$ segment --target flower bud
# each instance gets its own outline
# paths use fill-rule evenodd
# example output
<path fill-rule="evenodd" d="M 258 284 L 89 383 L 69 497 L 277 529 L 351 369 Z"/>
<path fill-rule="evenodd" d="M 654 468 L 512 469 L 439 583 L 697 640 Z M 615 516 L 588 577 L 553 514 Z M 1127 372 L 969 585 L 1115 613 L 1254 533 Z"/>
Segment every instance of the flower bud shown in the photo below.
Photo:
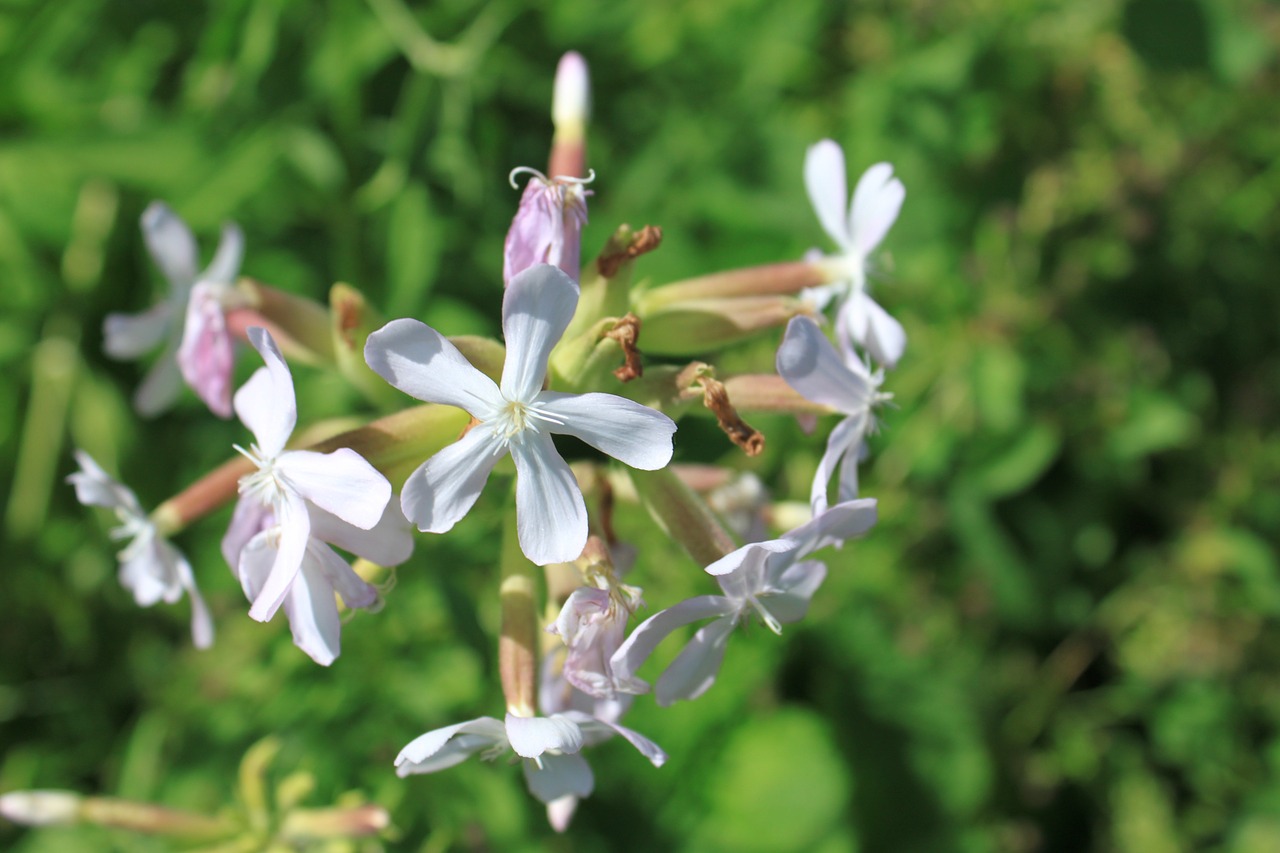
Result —
<path fill-rule="evenodd" d="M 15 823 L 33 826 L 68 825 L 77 822 L 80 813 L 82 798 L 74 792 L 50 790 L 36 790 L 32 791 L 15 791 L 0 796 L 0 815 Z"/>

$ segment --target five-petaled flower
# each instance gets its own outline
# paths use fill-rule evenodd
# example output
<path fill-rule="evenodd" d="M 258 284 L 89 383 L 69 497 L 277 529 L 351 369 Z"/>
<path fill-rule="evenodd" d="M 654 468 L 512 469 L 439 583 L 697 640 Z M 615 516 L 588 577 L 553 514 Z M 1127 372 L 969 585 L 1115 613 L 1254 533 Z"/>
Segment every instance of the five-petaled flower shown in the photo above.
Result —
<path fill-rule="evenodd" d="M 825 564 L 804 558 L 819 549 L 865 533 L 877 520 L 875 499 L 861 499 L 836 505 L 778 539 L 745 545 L 706 567 L 706 571 L 717 578 L 723 594 L 696 596 L 651 616 L 638 626 L 615 653 L 611 662 L 617 689 L 637 693 L 647 692 L 650 685 L 633 675 L 667 636 L 682 626 L 707 619 L 715 620 L 701 628 L 656 682 L 655 699 L 662 707 L 682 699 L 696 699 L 713 685 L 723 659 L 729 635 L 735 627 L 754 614 L 773 631 L 780 634 L 782 625 L 800 620 L 807 611 L 809 601 L 826 576 Z"/>
<path fill-rule="evenodd" d="M 659 746 L 633 730 L 579 711 L 568 711 L 544 717 L 522 717 L 508 713 L 504 722 L 492 717 L 483 717 L 431 731 L 418 737 L 403 748 L 395 760 L 398 776 L 434 772 L 451 767 L 479 752 L 486 761 L 500 756 L 509 748 L 522 758 L 525 777 L 530 791 L 541 802 L 551 804 L 569 797 L 579 798 L 588 796 L 594 788 L 594 776 L 585 759 L 579 754 L 583 747 L 615 735 L 621 735 L 657 767 L 665 763 L 667 756 Z"/>
<path fill-rule="evenodd" d="M 557 267 L 539 264 L 514 277 L 504 293 L 503 315 L 506 355 L 500 386 L 479 371 L 441 334 L 414 319 L 397 319 L 368 337 L 365 353 L 369 366 L 396 388 L 418 399 L 461 407 L 476 421 L 460 440 L 431 457 L 410 475 L 401 492 L 404 515 L 424 532 L 445 533 L 470 511 L 495 464 L 509 451 L 515 463 L 518 540 L 526 556 L 538 565 L 573 560 L 582 552 L 589 531 L 584 499 L 573 474 L 553 444 L 551 433 L 571 435 L 635 468 L 657 470 L 670 462 L 675 423 L 664 414 L 624 398 L 604 393 L 573 394 L 542 390 L 550 353 L 574 314 L 579 294 L 578 285 Z"/>
<path fill-rule="evenodd" d="M 321 663 L 329 663 L 337 653 L 337 614 L 333 594 L 335 589 L 351 607 L 366 607 L 376 602 L 376 593 L 322 542 L 329 542 L 388 565 L 408 558 L 408 531 L 398 530 L 387 508 L 392 494 L 389 482 L 355 451 L 344 447 L 329 453 L 283 449 L 296 423 L 296 401 L 290 372 L 271 335 L 256 327 L 248 329 L 249 340 L 267 362 L 234 395 L 235 412 L 257 439 L 248 451 L 237 447 L 259 469 L 240 480 L 240 496 L 223 548 L 252 602 L 250 617 L 267 622 L 284 603 L 298 644 Z"/>
<path fill-rule="evenodd" d="M 804 169 L 805 184 L 820 223 L 840 248 L 841 281 L 835 287 L 819 292 L 819 301 L 824 302 L 837 292 L 843 295 L 837 318 L 837 331 L 843 338 L 866 348 L 876 361 L 892 368 L 905 350 L 906 338 L 903 327 L 867 294 L 867 257 L 881 241 L 897 217 L 905 196 L 905 187 L 894 175 L 890 163 L 877 163 L 868 168 L 858 181 L 851 202 L 848 198 L 844 155 L 839 145 L 830 139 L 817 142 L 807 152 Z"/>
<path fill-rule="evenodd" d="M 142 509 L 132 491 L 109 476 L 87 453 L 77 450 L 74 455 L 81 469 L 68 477 L 81 504 L 105 507 L 113 510 L 122 525 L 111 533 L 113 538 L 131 540 L 119 554 L 121 584 L 132 592 L 138 605 L 148 607 L 161 600 L 174 604 L 185 590 L 192 601 L 192 640 L 199 649 L 212 645 L 214 632 L 211 616 L 195 584 L 192 569 L 186 558 L 158 532 L 155 524 Z"/>
<path fill-rule="evenodd" d="M 237 226 L 229 223 L 223 226 L 221 239 L 213 260 L 203 272 L 197 272 L 197 245 L 188 227 L 169 207 L 158 201 L 146 207 L 140 223 L 151 256 L 170 284 L 169 297 L 141 314 L 108 314 L 104 324 L 104 350 L 112 358 L 133 360 L 163 344 L 165 350 L 134 395 L 135 408 L 146 417 L 159 414 L 173 403 L 183 378 L 213 411 L 223 418 L 231 416 L 232 341 L 225 325 L 224 310 L 235 301 L 233 284 L 243 256 L 243 234 Z"/>
<path fill-rule="evenodd" d="M 882 370 L 872 372 L 851 351 L 843 359 L 811 318 L 797 317 L 790 321 L 776 356 L 777 372 L 792 388 L 811 401 L 829 406 L 846 416 L 833 428 L 815 474 L 810 499 L 813 511 L 818 514 L 827 508 L 829 483 L 838 466 L 837 502 L 850 501 L 858 495 L 858 465 L 864 453 L 864 438 L 876 426 L 872 409 L 892 396 L 879 390 L 883 380 Z"/>

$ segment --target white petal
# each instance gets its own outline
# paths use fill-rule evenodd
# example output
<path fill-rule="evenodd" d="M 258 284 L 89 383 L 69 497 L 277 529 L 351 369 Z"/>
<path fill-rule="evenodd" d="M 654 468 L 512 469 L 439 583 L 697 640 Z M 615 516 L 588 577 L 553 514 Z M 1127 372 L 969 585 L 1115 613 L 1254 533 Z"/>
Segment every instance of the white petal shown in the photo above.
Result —
<path fill-rule="evenodd" d="M 785 539 L 779 539 L 747 544 L 705 567 L 707 573 L 714 576 L 723 576 L 742 571 L 748 566 L 761 564 L 770 554 L 787 552 L 796 549 L 796 544 Z"/>
<path fill-rule="evenodd" d="M 804 397 L 814 402 L 826 405 L 846 414 L 865 410 L 869 404 L 872 388 L 869 378 L 847 366 L 834 347 L 811 318 L 799 316 L 789 322 L 776 356 L 776 370 L 788 384 Z"/>
<path fill-rule="evenodd" d="M 233 283 L 238 275 L 244 253 L 244 236 L 240 228 L 232 222 L 223 225 L 220 241 L 213 259 L 202 275 L 201 279 L 228 284 Z"/>
<path fill-rule="evenodd" d="M 541 802 L 549 804 L 568 796 L 587 797 L 594 789 L 594 779 L 588 763 L 581 755 L 547 755 L 540 760 L 540 764 L 530 760 L 523 761 L 526 782 L 531 793 Z"/>
<path fill-rule="evenodd" d="M 141 218 L 141 226 L 146 244 L 153 259 L 176 290 L 188 288 L 196 277 L 197 251 L 195 240 L 187 225 L 164 203 L 156 201 L 148 205 Z"/>
<path fill-rule="evenodd" d="M 537 264 L 514 276 L 505 291 L 503 306 L 503 328 L 506 347 L 506 357 L 501 385 L 502 394 L 508 400 L 530 401 L 542 388 L 550 352 L 563 335 L 576 309 L 579 296 L 579 286 L 559 268 L 545 264 Z"/>
<path fill-rule="evenodd" d="M 398 775 L 402 777 L 410 774 L 434 772 L 457 764 L 473 753 L 506 741 L 506 732 L 502 722 L 489 716 L 476 719 L 430 731 L 413 740 L 401 750 L 395 760 Z"/>
<path fill-rule="evenodd" d="M 176 347 L 168 347 L 149 370 L 143 381 L 135 392 L 133 402 L 135 408 L 142 417 L 153 417 L 168 409 L 175 401 L 182 386 L 182 377 L 176 359 Z"/>
<path fill-rule="evenodd" d="M 698 631 L 687 645 L 659 678 L 655 686 L 655 700 L 659 706 L 667 706 L 677 701 L 696 699 L 712 686 L 722 663 L 729 636 L 735 626 L 735 620 L 725 617 L 710 623 Z"/>
<path fill-rule="evenodd" d="M 260 532 L 250 539 L 241 550 L 235 570 L 245 595 L 251 602 L 255 600 L 266 583 L 277 555 L 278 550 L 275 543 L 276 533 L 272 528 Z"/>
<path fill-rule="evenodd" d="M 864 498 L 839 503 L 816 515 L 812 520 L 784 534 L 783 538 L 797 543 L 798 547 L 794 559 L 800 559 L 819 549 L 866 533 L 877 521 L 877 501 L 873 498 Z"/>
<path fill-rule="evenodd" d="M 546 803 L 548 822 L 556 832 L 563 833 L 567 830 L 580 800 L 577 796 L 570 794 L 558 798 Z"/>
<path fill-rule="evenodd" d="M 845 217 L 845 205 L 848 198 L 844 155 L 839 145 L 830 139 L 821 141 L 810 147 L 806 153 L 804 168 L 805 185 L 817 216 L 823 228 L 841 248 L 847 250 L 852 245 L 848 222 Z"/>
<path fill-rule="evenodd" d="M 196 648 L 203 649 L 211 647 L 214 641 L 214 626 L 212 616 L 194 581 L 194 577 L 189 564 L 184 559 L 185 569 L 181 579 L 190 599 L 192 611 L 191 628 L 193 643 Z"/>
<path fill-rule="evenodd" d="M 258 448 L 268 458 L 275 458 L 281 453 L 296 424 L 296 399 L 290 371 L 271 334 L 258 327 L 248 329 L 249 340 L 262 356 L 266 366 L 258 369 L 234 395 L 234 408 L 239 418 L 254 434 Z"/>
<path fill-rule="evenodd" d="M 68 476 L 67 480 L 75 489 L 77 500 L 84 506 L 99 506 L 115 509 L 123 509 L 127 514 L 140 518 L 145 515 L 132 491 L 106 473 L 88 453 L 77 449 L 73 455 L 81 469 Z"/>
<path fill-rule="evenodd" d="M 379 597 L 376 589 L 360 577 L 349 564 L 328 546 L 312 538 L 307 547 L 308 560 L 304 562 L 304 574 L 309 566 L 313 567 L 318 577 L 322 576 L 329 589 L 331 600 L 334 593 L 340 595 L 346 606 L 353 609 L 367 608 L 377 603 Z"/>
<path fill-rule="evenodd" d="M 620 735 L 630 743 L 658 768 L 664 764 L 668 756 L 657 744 L 635 731 L 615 723 L 593 717 L 580 711 L 569 711 L 565 715 L 579 724 L 586 736 L 602 731 Z"/>
<path fill-rule="evenodd" d="M 373 528 L 381 518 L 392 493 L 390 482 L 359 454 L 350 448 L 340 448 L 329 453 L 301 450 L 287 451 L 279 455 L 276 468 L 305 500 L 349 523 L 366 530 Z"/>
<path fill-rule="evenodd" d="M 269 506 L 264 505 L 256 496 L 240 496 L 234 509 L 231 521 L 221 543 L 221 551 L 233 573 L 238 575 L 238 566 L 241 552 L 250 540 L 265 529 L 275 523 Z"/>
<path fill-rule="evenodd" d="M 254 600 L 248 615 L 258 621 L 269 621 L 283 602 L 290 587 L 300 570 L 309 536 L 310 524 L 306 506 L 301 497 L 286 491 L 277 509 L 277 527 L 267 533 L 271 535 L 278 534 L 277 552 L 269 575 Z M 243 565 L 248 545 L 240 557 Z"/>
<path fill-rule="evenodd" d="M 104 340 L 103 349 L 109 357 L 120 360 L 136 359 L 159 346 L 168 338 L 173 321 L 174 306 L 172 302 L 164 301 L 141 313 L 135 314 L 111 313 L 106 316 L 103 327 Z"/>
<path fill-rule="evenodd" d="M 526 431 L 520 441 L 512 443 L 511 450 L 517 473 L 516 496 L 518 540 L 524 553 L 529 560 L 541 566 L 554 562 L 568 562 L 578 557 L 585 546 L 588 533 L 588 520 L 584 500 L 574 475 L 557 451 L 548 435 Z"/>
<path fill-rule="evenodd" d="M 724 596 L 705 595 L 688 599 L 655 614 L 644 621 L 633 631 L 613 655 L 610 662 L 620 689 L 636 693 L 645 692 L 647 685 L 633 676 L 661 642 L 674 631 L 682 626 L 713 617 L 730 617 L 737 611 L 734 603 Z"/>
<path fill-rule="evenodd" d="M 877 163 L 868 168 L 859 179 L 852 198 L 849 216 L 855 244 L 858 251 L 864 256 L 877 246 L 897 218 L 905 196 L 905 189 L 901 181 L 892 177 L 893 169 L 890 163 Z"/>
<path fill-rule="evenodd" d="M 873 300 L 863 292 L 854 296 L 863 306 L 867 322 L 865 336 L 861 342 L 876 361 L 888 368 L 894 367 L 905 351 L 906 335 L 902 325 Z"/>
<path fill-rule="evenodd" d="M 829 507 L 828 492 L 829 482 L 843 458 L 848 454 L 856 455 L 861 444 L 867 420 L 865 416 L 851 416 L 838 422 L 829 436 L 825 451 L 819 462 L 811 489 L 810 504 L 815 515 L 823 512 Z"/>
<path fill-rule="evenodd" d="M 380 520 L 372 529 L 366 530 L 356 527 L 313 505 L 309 507 L 312 524 L 312 537 L 331 544 L 382 566 L 396 566 L 411 557 L 413 546 L 412 527 L 404 517 L 399 500 L 389 500 Z"/>
<path fill-rule="evenodd" d="M 174 573 L 175 559 L 181 559 L 176 550 L 150 532 L 137 539 L 120 554 L 121 560 L 118 578 L 122 586 L 131 591 L 137 604 L 143 607 L 149 607 L 162 600 L 172 604 L 180 597 L 182 589 Z"/>
<path fill-rule="evenodd" d="M 391 322 L 369 336 L 365 348 L 365 356 L 368 366 L 395 388 L 420 400 L 460 407 L 475 416 L 484 417 L 496 406 L 501 407 L 503 401 L 494 382 L 478 370 L 443 336 L 425 324 L 411 319 L 399 319 Z"/>
<path fill-rule="evenodd" d="M 404 515 L 423 532 L 444 533 L 451 529 L 473 506 L 494 466 L 503 455 L 490 427 L 482 423 L 474 427 L 456 442 L 439 451 L 411 474 L 402 489 L 401 502 Z"/>
<path fill-rule="evenodd" d="M 571 435 L 629 466 L 643 470 L 658 470 L 669 463 L 673 453 L 672 436 L 677 428 L 674 421 L 659 411 L 616 395 L 601 393 L 573 394 L 544 391 L 537 396 L 538 408 L 560 421 L 562 425 L 551 425 L 547 427 L 553 433 Z"/>
<path fill-rule="evenodd" d="M 514 752 L 525 758 L 535 758 L 548 751 L 570 754 L 578 752 L 583 747 L 583 733 L 577 723 L 563 715 L 556 714 L 549 717 L 518 717 L 508 712 L 504 721 L 507 737 Z"/>
<path fill-rule="evenodd" d="M 778 580 L 779 591 L 761 595 L 762 604 L 778 622 L 786 624 L 798 621 L 806 614 L 811 599 L 825 578 L 827 571 L 826 566 L 818 561 L 804 561 L 787 567 Z"/>
<path fill-rule="evenodd" d="M 340 620 L 333 588 L 315 562 L 315 555 L 309 547 L 301 569 L 291 584 L 283 606 L 289 621 L 294 644 L 322 666 L 329 666 L 340 653 Z"/>

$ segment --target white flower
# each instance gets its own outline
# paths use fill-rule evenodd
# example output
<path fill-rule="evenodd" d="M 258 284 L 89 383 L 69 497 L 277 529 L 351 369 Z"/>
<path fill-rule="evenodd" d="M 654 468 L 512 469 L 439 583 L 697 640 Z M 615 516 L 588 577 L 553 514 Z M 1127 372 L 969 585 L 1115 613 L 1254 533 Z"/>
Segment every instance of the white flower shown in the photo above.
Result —
<path fill-rule="evenodd" d="M 876 361 L 893 368 L 905 349 L 906 337 L 902 326 L 866 293 L 867 257 L 881 241 L 897 217 L 905 196 L 905 187 L 893 174 L 892 165 L 878 162 L 867 169 L 857 183 L 852 199 L 848 201 L 844 155 L 839 145 L 831 140 L 822 140 L 808 149 L 804 170 L 806 188 L 821 224 L 842 251 L 841 262 L 845 280 L 837 289 L 845 295 L 837 316 L 837 330 L 842 337 L 866 348 Z"/>
<path fill-rule="evenodd" d="M 431 731 L 418 737 L 401 750 L 395 761 L 398 776 L 434 772 L 454 766 L 477 752 L 487 761 L 500 756 L 509 748 L 523 759 L 524 773 L 530 792 L 543 803 L 550 804 L 568 797 L 587 797 L 594 789 L 594 777 L 588 764 L 578 752 L 589 743 L 619 734 L 659 768 L 668 758 L 660 747 L 640 734 L 618 724 L 601 720 L 579 711 L 568 711 L 546 717 L 519 717 L 508 713 L 504 722 L 491 717 L 483 717 Z"/>
<path fill-rule="evenodd" d="M 810 500 L 814 513 L 820 513 L 828 507 L 828 483 L 839 465 L 838 503 L 856 498 L 858 491 L 858 464 L 864 453 L 864 439 L 874 426 L 873 408 L 892 396 L 879 391 L 884 376 L 881 371 L 872 372 L 856 358 L 842 358 L 811 318 L 797 317 L 790 321 L 776 357 L 776 367 L 779 375 L 800 394 L 811 401 L 829 406 L 847 416 L 833 428 L 813 481 Z"/>
<path fill-rule="evenodd" d="M 398 389 L 418 399 L 463 408 L 477 421 L 459 441 L 434 455 L 410 475 L 402 491 L 403 513 L 423 531 L 441 533 L 450 530 L 473 506 L 495 464 L 509 451 L 515 463 L 518 540 L 527 558 L 540 565 L 573 560 L 582 552 L 588 533 L 587 515 L 579 485 L 552 442 L 551 433 L 571 435 L 635 468 L 654 471 L 670 462 L 675 424 L 667 415 L 621 397 L 603 393 L 569 394 L 542 389 L 549 355 L 575 313 L 579 292 L 577 284 L 558 268 L 540 263 L 514 277 L 504 292 L 503 312 L 506 358 L 500 386 L 471 365 L 446 338 L 422 323 L 407 318 L 393 321 L 369 337 L 364 354 L 371 368 Z"/>
<path fill-rule="evenodd" d="M 803 618 L 811 598 L 826 576 L 826 566 L 820 562 L 802 560 L 814 551 L 866 532 L 876 522 L 876 501 L 868 498 L 839 504 L 777 540 L 748 544 L 706 567 L 706 571 L 717 578 L 723 594 L 694 597 L 658 613 L 641 623 L 614 654 L 611 663 L 618 688 L 637 693 L 647 692 L 649 685 L 633 675 L 661 642 L 677 628 L 706 619 L 715 620 L 702 627 L 659 678 L 654 692 L 657 703 L 664 706 L 679 700 L 698 698 L 714 684 L 732 630 L 754 614 L 775 633 L 781 633 L 781 626 Z"/>
<path fill-rule="evenodd" d="M 296 423 L 296 401 L 290 371 L 270 334 L 257 327 L 248 329 L 249 340 L 267 362 L 234 395 L 235 412 L 257 439 L 248 451 L 236 447 L 259 467 L 240 480 L 240 497 L 228 536 L 235 544 L 223 546 L 253 603 L 249 616 L 267 622 L 290 595 L 295 605 L 304 600 L 317 601 L 321 593 L 292 589 L 298 580 L 309 590 L 325 586 L 317 579 L 327 577 L 330 594 L 335 587 L 353 607 L 368 598 L 353 585 L 360 581 L 346 564 L 313 540 L 324 539 L 347 548 L 344 536 L 367 548 L 375 548 L 384 535 L 361 537 L 349 527 L 368 532 L 381 522 L 392 492 L 389 482 L 355 451 L 345 447 L 326 454 L 313 451 L 283 449 Z M 297 637 L 299 611 L 295 606 L 289 614 Z M 254 536 L 242 547 L 237 547 L 252 530 Z M 313 613 L 315 619 L 326 618 L 327 613 Z M 354 543 L 350 549 L 362 553 Z M 313 570 L 303 573 L 304 564 Z"/>
<path fill-rule="evenodd" d="M 165 350 L 135 393 L 134 405 L 145 417 L 159 414 L 174 402 L 183 376 L 214 411 L 224 417 L 230 416 L 229 358 L 209 359 L 209 342 L 199 348 L 205 359 L 199 364 L 192 360 L 195 344 L 184 337 L 193 287 L 199 282 L 221 293 L 235 280 L 243 254 L 243 234 L 235 224 L 224 225 L 219 245 L 211 264 L 202 272 L 197 272 L 197 250 L 195 240 L 186 224 L 165 204 L 153 201 L 142 214 L 141 227 L 150 255 L 171 285 L 168 298 L 147 311 L 133 315 L 114 313 L 107 316 L 104 325 L 104 349 L 110 357 L 131 361 L 164 344 Z M 180 349 L 186 349 L 191 355 L 181 356 Z M 229 352 L 229 337 L 224 342 Z"/>
<path fill-rule="evenodd" d="M 132 592 L 138 605 L 148 607 L 162 600 L 168 603 L 175 603 L 186 590 L 192 602 L 192 637 L 196 647 L 207 648 L 213 643 L 214 631 L 211 616 L 195 585 L 192 569 L 185 557 L 161 535 L 139 504 L 133 492 L 109 476 L 87 453 L 77 450 L 74 455 L 81 469 L 66 478 L 74 487 L 81 504 L 111 508 L 122 525 L 111 533 L 113 538 L 131 540 L 119 554 L 121 584 Z"/>

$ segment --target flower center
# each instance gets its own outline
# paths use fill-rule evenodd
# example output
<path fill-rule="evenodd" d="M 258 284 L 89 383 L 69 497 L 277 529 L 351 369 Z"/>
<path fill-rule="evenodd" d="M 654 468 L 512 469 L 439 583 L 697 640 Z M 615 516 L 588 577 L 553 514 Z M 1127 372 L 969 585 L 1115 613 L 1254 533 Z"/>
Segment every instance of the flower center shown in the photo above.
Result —
<path fill-rule="evenodd" d="M 527 403 L 519 400 L 507 400 L 491 419 L 496 435 L 504 446 L 528 430 L 540 432 L 539 422 L 558 425 L 564 425 L 562 421 L 541 409 L 536 402 Z"/>
<path fill-rule="evenodd" d="M 782 626 L 778 619 L 771 614 L 755 595 L 751 595 L 748 599 L 749 603 L 769 629 L 777 635 L 781 635 L 782 631 Z"/>
<path fill-rule="evenodd" d="M 277 470 L 274 458 L 265 458 L 257 446 L 253 445 L 247 450 L 238 445 L 233 445 L 234 449 L 258 466 L 258 470 L 243 477 L 239 480 L 238 490 L 241 495 L 250 495 L 257 498 L 263 506 L 277 506 L 288 487 L 282 474 Z"/>

